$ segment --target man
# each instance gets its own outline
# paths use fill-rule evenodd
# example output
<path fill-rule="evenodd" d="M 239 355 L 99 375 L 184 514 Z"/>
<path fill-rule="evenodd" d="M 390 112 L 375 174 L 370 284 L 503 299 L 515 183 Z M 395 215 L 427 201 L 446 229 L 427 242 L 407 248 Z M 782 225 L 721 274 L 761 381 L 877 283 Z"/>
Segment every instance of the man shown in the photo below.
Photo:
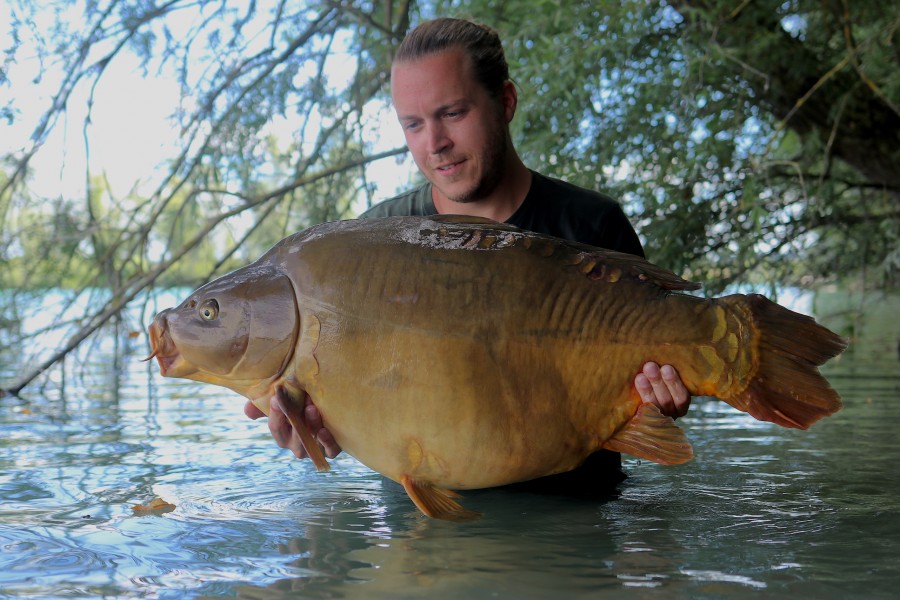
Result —
<path fill-rule="evenodd" d="M 607 197 L 533 172 L 524 165 L 513 146 L 508 128 L 517 108 L 517 91 L 510 78 L 500 39 L 493 30 L 459 19 L 439 19 L 419 25 L 406 37 L 395 56 L 391 74 L 393 103 L 411 154 L 429 183 L 373 207 L 360 217 L 365 218 L 399 215 L 459 214 L 486 217 L 526 229 L 610 249 L 644 256 L 641 243 L 618 204 Z M 635 379 L 635 387 L 644 401 L 656 403 L 664 414 L 674 417 L 685 415 L 691 399 L 673 367 L 647 363 Z M 610 484 L 622 480 L 618 453 L 599 452 L 582 468 L 565 477 L 555 476 L 550 486 L 574 487 L 601 479 Z M 300 459 L 308 456 L 283 412 L 280 398 L 273 398 L 268 427 L 279 446 L 291 449 Z M 323 429 L 320 415 L 307 396 L 305 411 L 306 422 L 328 457 L 335 457 L 341 450 L 327 429 Z M 259 418 L 263 414 L 249 401 L 244 409 L 249 418 Z M 580 477 L 582 469 L 592 474 Z"/>

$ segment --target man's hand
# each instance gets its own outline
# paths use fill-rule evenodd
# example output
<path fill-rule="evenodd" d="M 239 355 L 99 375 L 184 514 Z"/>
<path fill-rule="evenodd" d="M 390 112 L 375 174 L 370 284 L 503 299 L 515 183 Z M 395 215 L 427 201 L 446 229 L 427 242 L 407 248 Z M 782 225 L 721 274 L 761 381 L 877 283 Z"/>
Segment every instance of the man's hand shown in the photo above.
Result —
<path fill-rule="evenodd" d="M 669 365 L 660 366 L 653 362 L 647 362 L 634 381 L 635 387 L 644 402 L 650 402 L 656 405 L 662 413 L 673 418 L 684 416 L 687 412 L 691 402 L 691 398 L 675 369 Z M 275 395 L 270 401 L 269 429 L 278 446 L 290 449 L 294 455 L 301 459 L 309 457 L 299 437 L 285 415 L 280 399 Z M 322 448 L 325 455 L 329 458 L 334 458 L 341 452 L 341 448 L 328 430 L 323 427 L 322 418 L 310 397 L 306 394 L 305 399 L 304 415 L 307 426 Z M 243 410 L 248 418 L 255 419 L 265 416 L 253 403 L 248 401 Z"/>
<path fill-rule="evenodd" d="M 276 394 L 270 400 L 270 408 L 268 424 L 270 431 L 278 446 L 282 448 L 289 448 L 294 455 L 301 459 L 309 457 L 301 442 L 300 438 L 286 416 L 280 400 Z M 325 455 L 329 458 L 335 458 L 342 450 L 329 431 L 323 427 L 322 418 L 310 397 L 306 394 L 305 398 L 304 417 L 309 430 L 319 443 Z M 244 410 L 246 416 L 252 419 L 256 419 L 265 416 L 252 402 L 248 401 L 245 405 Z"/>
<path fill-rule="evenodd" d="M 635 377 L 634 383 L 635 387 L 643 401 L 655 404 L 663 414 L 676 419 L 686 414 L 691 402 L 691 398 L 676 370 L 670 365 L 664 365 L 660 367 L 657 363 L 649 362 L 643 366 L 642 372 Z"/>

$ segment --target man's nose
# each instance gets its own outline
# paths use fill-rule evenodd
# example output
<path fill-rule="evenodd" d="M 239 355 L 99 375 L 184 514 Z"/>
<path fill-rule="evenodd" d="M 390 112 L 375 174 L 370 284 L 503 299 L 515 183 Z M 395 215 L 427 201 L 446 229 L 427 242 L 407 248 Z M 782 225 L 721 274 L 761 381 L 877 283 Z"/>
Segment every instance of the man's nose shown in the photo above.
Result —
<path fill-rule="evenodd" d="M 428 132 L 428 151 L 432 154 L 440 154 L 446 151 L 453 145 L 448 135 L 445 127 L 439 123 L 429 125 Z"/>

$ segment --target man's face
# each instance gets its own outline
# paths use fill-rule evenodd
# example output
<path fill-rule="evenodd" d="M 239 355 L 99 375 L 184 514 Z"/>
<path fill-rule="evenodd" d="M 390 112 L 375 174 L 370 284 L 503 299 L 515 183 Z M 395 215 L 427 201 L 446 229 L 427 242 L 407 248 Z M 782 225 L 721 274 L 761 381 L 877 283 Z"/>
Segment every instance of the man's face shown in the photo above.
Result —
<path fill-rule="evenodd" d="M 492 98 L 474 77 L 472 66 L 462 50 L 454 49 L 415 60 L 396 63 L 392 69 L 392 95 L 395 108 L 409 148 L 418 167 L 434 187 L 436 193 L 456 202 L 472 202 L 484 199 L 496 186 L 511 148 L 508 133 L 508 124 L 515 111 L 515 89 L 508 81 L 499 99 Z"/>

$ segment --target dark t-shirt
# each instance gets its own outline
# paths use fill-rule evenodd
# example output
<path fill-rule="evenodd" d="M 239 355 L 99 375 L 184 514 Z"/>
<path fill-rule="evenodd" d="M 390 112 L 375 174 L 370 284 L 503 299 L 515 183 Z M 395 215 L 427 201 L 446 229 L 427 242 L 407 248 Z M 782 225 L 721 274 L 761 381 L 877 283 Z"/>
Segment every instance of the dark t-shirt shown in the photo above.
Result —
<path fill-rule="evenodd" d="M 532 171 L 532 184 L 520 208 L 505 222 L 523 229 L 643 257 L 644 253 L 639 239 L 618 203 L 606 195 L 578 187 L 560 180 L 547 177 Z M 438 214 L 432 198 L 432 185 L 427 183 L 419 187 L 379 203 L 363 213 L 360 218 L 415 215 L 425 216 Z"/>
<path fill-rule="evenodd" d="M 523 229 L 621 252 L 644 256 L 643 249 L 638 237 L 619 204 L 610 197 L 532 171 L 532 184 L 520 208 L 505 222 Z M 600 451 L 590 456 L 579 468 L 573 471 L 508 486 L 536 492 L 572 495 L 584 495 L 607 494 L 626 477 L 621 470 L 621 457 L 617 452 Z M 379 203 L 363 213 L 360 218 L 415 215 L 426 216 L 438 214 L 432 198 L 432 185 L 427 183 L 414 189 Z"/>

